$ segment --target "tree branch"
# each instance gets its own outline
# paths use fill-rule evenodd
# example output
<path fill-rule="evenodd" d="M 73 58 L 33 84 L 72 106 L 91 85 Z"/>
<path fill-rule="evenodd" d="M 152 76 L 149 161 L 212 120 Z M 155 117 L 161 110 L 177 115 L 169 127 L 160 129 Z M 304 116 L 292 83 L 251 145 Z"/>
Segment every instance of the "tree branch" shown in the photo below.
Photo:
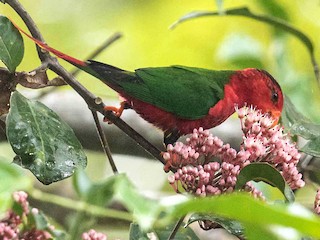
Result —
<path fill-rule="evenodd" d="M 99 137 L 101 144 L 110 164 L 114 174 L 117 174 L 118 172 L 117 168 L 113 159 L 110 148 L 105 135 L 102 128 L 98 118 L 97 112 L 96 111 L 92 111 L 92 113 L 95 124 Z"/>
<path fill-rule="evenodd" d="M 67 84 L 71 86 L 85 101 L 87 103 L 90 110 L 99 112 L 129 136 L 132 138 L 141 146 L 154 157 L 164 164 L 165 162 L 161 155 L 161 151 L 149 142 L 121 119 L 116 116 L 110 111 L 105 111 L 104 108 L 105 104 L 101 101 L 95 95 L 90 92 L 82 85 L 75 79 L 75 77 L 62 67 L 59 63 L 56 58 L 51 56 L 48 52 L 45 52 L 38 47 L 37 48 L 39 57 L 43 64 L 47 64 L 48 68 L 63 78 Z M 22 19 L 28 28 L 30 32 L 33 37 L 42 41 L 45 42 L 43 37 L 36 25 L 30 16 L 23 7 L 18 0 L 7 0 L 6 2 L 13 8 Z"/>

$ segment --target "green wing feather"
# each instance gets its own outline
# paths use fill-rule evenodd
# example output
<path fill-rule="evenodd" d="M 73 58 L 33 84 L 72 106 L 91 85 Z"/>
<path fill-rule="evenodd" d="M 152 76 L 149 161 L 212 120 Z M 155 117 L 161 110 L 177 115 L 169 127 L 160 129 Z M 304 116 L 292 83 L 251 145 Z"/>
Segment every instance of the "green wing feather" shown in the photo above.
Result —
<path fill-rule="evenodd" d="M 230 80 L 230 78 L 234 71 L 217 71 L 205 69 L 181 66 L 146 68 L 137 69 L 135 72 L 130 72 L 102 63 L 90 60 L 85 67 L 80 68 L 98 78 L 115 90 L 120 93 L 124 93 L 130 96 L 158 107 L 168 112 L 170 112 L 181 118 L 190 120 L 199 119 L 207 115 L 211 107 L 224 97 L 224 87 Z"/>
<path fill-rule="evenodd" d="M 125 93 L 140 100 L 154 105 L 162 109 L 172 113 L 182 118 L 191 120 L 201 118 L 207 115 L 210 108 L 216 104 L 220 100 L 224 97 L 224 86 L 230 81 L 230 77 L 235 71 L 214 71 L 205 69 L 179 66 L 173 66 L 171 67 L 149 68 L 136 69 L 135 73 L 142 81 L 125 82 L 119 83 Z"/>

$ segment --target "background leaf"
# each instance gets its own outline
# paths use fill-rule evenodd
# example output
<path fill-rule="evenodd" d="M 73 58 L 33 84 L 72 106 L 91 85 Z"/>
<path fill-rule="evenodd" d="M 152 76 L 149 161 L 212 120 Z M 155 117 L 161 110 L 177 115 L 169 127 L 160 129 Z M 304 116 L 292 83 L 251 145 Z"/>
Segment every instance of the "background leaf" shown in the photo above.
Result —
<path fill-rule="evenodd" d="M 285 181 L 280 172 L 270 165 L 266 163 L 251 163 L 243 168 L 240 172 L 237 178 L 238 179 L 236 184 L 235 189 L 241 189 L 247 182 L 252 181 L 262 181 L 269 184 L 274 187 L 278 188 L 283 194 L 287 200 L 289 202 L 293 202 L 295 198 L 293 193 L 291 189 Z"/>
<path fill-rule="evenodd" d="M 290 132 L 290 134 L 300 136 L 306 139 L 312 139 L 316 137 L 320 136 L 320 126 L 319 124 L 315 124 L 313 123 L 296 109 L 295 105 L 293 104 L 288 96 L 285 96 L 284 106 L 283 111 L 281 117 L 281 121 L 284 126 L 286 131 Z"/>
<path fill-rule="evenodd" d="M 36 101 L 31 101 L 24 97 L 16 91 L 12 94 L 10 102 L 10 110 L 6 121 L 6 130 L 9 141 L 14 151 L 17 155 L 14 162 L 31 171 L 42 183 L 47 184 L 64 179 L 72 175 L 77 168 L 85 168 L 86 164 L 86 157 L 81 145 L 73 131 L 58 115 L 41 103 Z"/>
<path fill-rule="evenodd" d="M 207 214 L 214 214 L 224 218 L 235 219 L 245 226 L 245 235 L 252 237 L 249 239 L 284 239 L 283 234 L 288 231 L 314 237 L 319 238 L 320 234 L 319 230 L 320 226 L 320 218 L 307 210 L 300 205 L 296 204 L 282 205 L 271 205 L 253 198 L 247 194 L 228 194 L 215 197 L 197 198 L 188 199 L 181 203 L 177 204 L 168 204 L 166 207 L 167 216 L 160 221 L 164 225 L 171 221 L 191 212 L 195 212 Z M 278 236 L 272 238 L 270 236 Z M 285 228 L 287 231 L 283 231 Z"/>
<path fill-rule="evenodd" d="M 12 193 L 19 190 L 27 190 L 31 188 L 32 184 L 32 183 L 31 179 L 21 173 L 21 169 L 17 166 L 16 165 L 8 164 L 8 161 L 3 159 L 4 158 L 0 157 L 0 177 L 1 181 L 0 186 L 0 213 L 4 211 L 9 207 L 12 200 Z"/>
<path fill-rule="evenodd" d="M 5 17 L 0 15 L 0 59 L 7 67 L 10 72 L 14 72 L 17 66 L 21 63 L 24 53 L 24 47 L 23 40 L 20 33 L 13 25 L 8 18 Z"/>
<path fill-rule="evenodd" d="M 192 214 L 188 220 L 187 225 L 189 225 L 194 222 L 208 220 L 212 222 L 214 222 L 218 224 L 230 233 L 236 236 L 243 236 L 244 232 L 244 227 L 237 221 L 217 216 L 214 215 L 194 213 L 195 214 Z"/>
<path fill-rule="evenodd" d="M 137 223 L 132 223 L 130 226 L 130 235 L 129 239 L 132 240 L 138 240 L 136 239 L 143 240 L 147 240 L 151 239 L 152 234 L 155 234 L 158 238 L 159 239 L 168 239 L 168 238 L 171 233 L 173 229 L 175 224 L 171 224 L 161 229 L 155 229 L 149 232 L 143 232 Z M 198 240 L 200 239 L 198 237 L 190 227 L 183 227 L 181 226 L 176 234 L 174 239 L 177 240 L 183 240 L 187 239 Z"/>
<path fill-rule="evenodd" d="M 284 108 L 281 117 L 282 124 L 284 125 L 286 131 L 293 135 L 298 135 L 305 139 L 309 140 L 307 144 L 306 144 L 301 148 L 299 150 L 305 153 L 313 156 L 320 157 L 320 124 L 316 124 L 312 122 L 297 110 L 293 103 L 291 101 L 288 96 L 285 97 Z"/>

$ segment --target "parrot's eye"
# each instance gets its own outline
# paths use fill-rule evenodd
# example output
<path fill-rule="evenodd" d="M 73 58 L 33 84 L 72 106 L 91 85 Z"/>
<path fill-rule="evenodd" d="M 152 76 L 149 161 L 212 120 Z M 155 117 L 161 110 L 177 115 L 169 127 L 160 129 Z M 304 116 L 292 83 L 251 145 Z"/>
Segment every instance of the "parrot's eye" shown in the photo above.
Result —
<path fill-rule="evenodd" d="M 278 100 L 278 93 L 277 92 L 273 92 L 272 95 L 271 99 L 273 103 L 276 103 Z"/>

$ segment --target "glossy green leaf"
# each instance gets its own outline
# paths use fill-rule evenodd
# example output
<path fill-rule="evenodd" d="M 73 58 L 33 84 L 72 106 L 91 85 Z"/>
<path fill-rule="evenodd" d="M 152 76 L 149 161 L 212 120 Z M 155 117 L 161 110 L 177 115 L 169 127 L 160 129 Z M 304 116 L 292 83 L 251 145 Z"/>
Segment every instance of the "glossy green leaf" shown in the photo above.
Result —
<path fill-rule="evenodd" d="M 305 153 L 313 156 L 320 157 L 320 137 L 316 137 L 318 138 L 312 139 L 306 144 L 299 150 Z"/>
<path fill-rule="evenodd" d="M 284 125 L 286 131 L 293 135 L 298 135 L 310 141 L 299 150 L 305 152 L 305 153 L 313 156 L 320 157 L 320 124 L 316 124 L 312 122 L 297 110 L 294 105 L 287 96 L 285 97 L 284 108 L 281 117 L 282 124 Z"/>
<path fill-rule="evenodd" d="M 259 163 L 252 163 L 244 167 L 240 172 L 237 178 L 237 182 L 235 188 L 236 189 L 241 189 L 247 182 L 252 181 L 262 181 L 270 185 L 279 189 L 283 194 L 288 202 L 293 202 L 295 198 L 294 194 L 288 184 L 287 184 L 282 176 L 279 171 L 267 163 L 261 163 L 263 162 Z"/>
<path fill-rule="evenodd" d="M 283 20 L 272 16 L 262 15 L 256 14 L 250 11 L 250 9 L 246 7 L 236 8 L 225 10 L 222 15 L 220 11 L 215 12 L 209 11 L 195 11 L 187 14 L 183 16 L 171 25 L 171 28 L 175 28 L 175 27 L 183 22 L 193 19 L 201 17 L 214 16 L 238 16 L 245 17 L 269 24 L 277 28 L 287 32 L 291 34 L 301 41 L 305 45 L 309 52 L 311 60 L 317 80 L 320 81 L 320 77 L 319 68 L 314 55 L 314 47 L 309 37 L 289 23 Z"/>
<path fill-rule="evenodd" d="M 218 224 L 230 233 L 236 236 L 243 236 L 244 232 L 244 227 L 237 221 L 225 218 L 220 217 L 213 214 L 211 215 L 207 214 L 203 214 L 195 213 L 196 214 L 192 214 L 188 220 L 187 225 L 189 225 L 194 222 L 207 220 Z"/>
<path fill-rule="evenodd" d="M 85 168 L 86 164 L 86 157 L 81 145 L 73 131 L 58 115 L 41 103 L 36 101 L 31 101 L 26 98 L 16 91 L 12 94 L 10 102 L 10 110 L 7 118 L 6 129 L 8 139 L 16 155 L 14 162 L 19 165 L 30 170 L 42 183 L 47 184 L 54 182 L 59 181 L 72 175 L 77 168 Z"/>
<path fill-rule="evenodd" d="M 285 96 L 284 100 L 284 105 L 282 113 L 281 118 L 282 123 L 285 128 L 286 131 L 290 132 L 291 135 L 297 135 L 302 137 L 306 139 L 312 139 L 316 137 L 320 137 L 320 124 L 315 124 L 311 122 L 311 121 L 298 111 L 288 96 Z"/>
<path fill-rule="evenodd" d="M 24 48 L 23 39 L 20 33 L 13 25 L 7 17 L 3 16 L 0 15 L 0 59 L 7 67 L 10 72 L 14 72 L 17 66 L 21 63 L 24 53 Z"/>

